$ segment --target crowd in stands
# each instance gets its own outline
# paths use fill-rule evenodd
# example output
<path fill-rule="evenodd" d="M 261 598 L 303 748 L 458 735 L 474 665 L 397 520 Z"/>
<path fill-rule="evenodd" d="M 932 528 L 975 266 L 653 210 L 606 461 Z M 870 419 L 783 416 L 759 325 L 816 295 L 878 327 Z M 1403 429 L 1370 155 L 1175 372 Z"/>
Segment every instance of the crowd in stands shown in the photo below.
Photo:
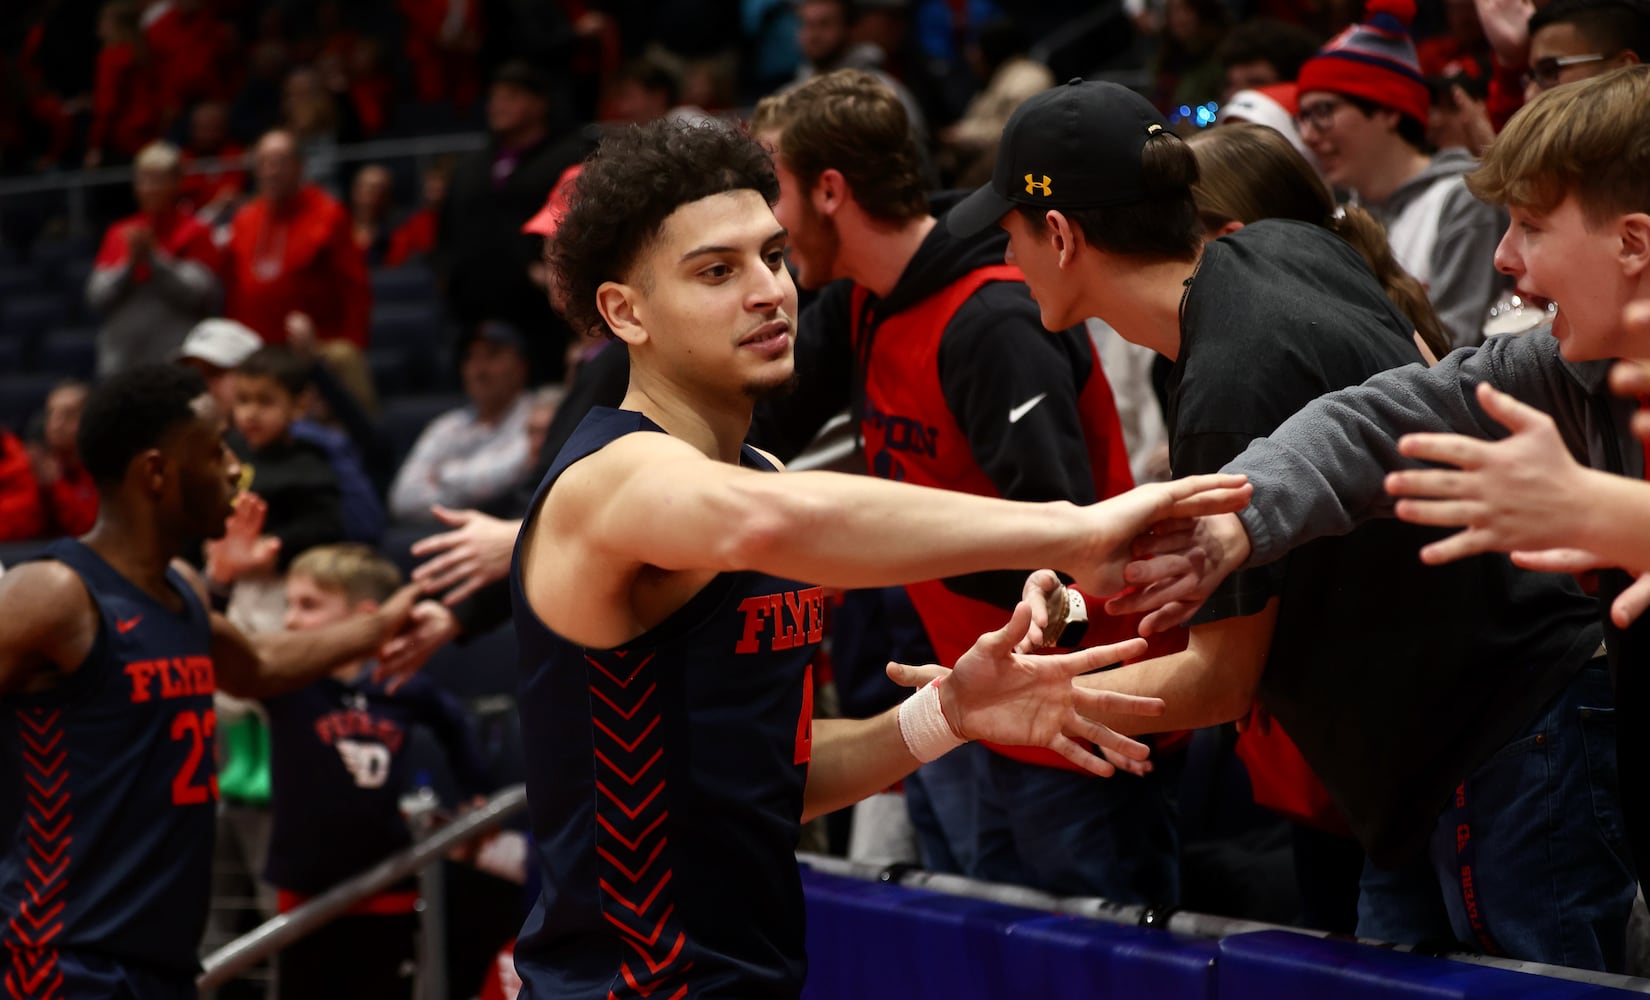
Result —
<path fill-rule="evenodd" d="M 1001 265 L 1002 245 L 944 246 L 929 232 L 955 200 L 925 195 L 991 180 L 1005 123 L 1025 101 L 1077 75 L 1121 81 L 1159 107 L 1197 153 L 1199 214 L 1213 239 L 1279 216 L 1313 224 L 1325 246 L 1344 238 L 1408 338 L 1391 352 L 1433 361 L 1494 336 L 1546 336 L 1554 311 L 1517 293 L 1496 262 L 1509 214 L 1475 196 L 1466 179 L 1498 132 L 1537 94 L 1650 57 L 1650 2 L 1638 0 L 1270 0 L 1056 0 L 1025 10 L 991 0 L 673 0 L 669 3 L 469 0 L 21 0 L 0 10 L 0 541 L 23 544 L 89 530 L 98 496 L 76 450 L 76 432 L 89 384 L 156 361 L 199 369 L 225 417 L 246 490 L 227 536 L 200 555 L 214 598 L 247 630 L 313 627 L 385 601 L 405 572 L 451 593 L 465 642 L 499 636 L 510 541 L 550 460 L 591 406 L 618 404 L 629 378 L 624 346 L 585 336 L 545 255 L 585 158 L 608 130 L 645 121 L 731 119 L 769 130 L 785 183 L 834 175 L 850 211 L 788 189 L 779 203 L 804 295 L 802 326 L 834 324 L 830 349 L 804 356 L 795 410 L 757 412 L 764 445 L 789 460 L 807 449 L 828 418 L 897 396 L 856 336 L 866 322 L 905 333 L 899 313 L 973 269 Z M 911 814 L 882 825 L 862 811 L 858 852 L 978 877 L 1353 931 L 1365 854 L 1293 747 L 1223 727 L 1159 740 L 1159 775 L 1127 812 L 1139 838 L 1110 848 L 1161 871 L 1087 880 L 1004 832 L 957 831 L 958 814 L 1017 813 L 1055 814 L 1035 794 L 1090 779 L 968 748 L 906 782 Z M 1038 483 L 960 419 L 973 455 L 995 484 L 1086 502 L 1169 472 L 1170 360 L 1084 315 L 1051 341 L 1024 290 L 942 317 L 1008 339 L 1017 323 L 1053 360 L 935 353 L 935 398 L 1037 406 L 1044 396 L 1011 388 L 1014 365 L 1066 366 L 1112 395 L 1044 403 L 1058 445 L 1097 467 L 1080 485 Z M 222 785 L 242 873 L 270 880 L 286 909 L 348 871 L 314 863 L 295 843 L 338 833 L 313 817 L 281 818 L 302 761 L 281 737 L 327 711 L 298 694 L 224 715 L 231 756 L 261 758 L 263 771 Z M 954 658 L 981 629 L 943 635 L 918 612 L 961 598 L 939 586 L 850 594 L 833 603 L 835 683 L 855 712 L 879 712 L 898 698 L 879 673 L 889 656 Z M 893 93 L 912 135 L 912 161 L 856 174 L 852 147 L 798 161 L 796 86 L 856 69 Z M 402 694 L 397 725 L 435 721 L 471 795 L 489 790 L 468 717 L 432 685 Z M 4 194 L 6 182 L 129 167 L 129 180 L 86 188 L 100 240 L 69 232 L 57 196 Z M 484 132 L 472 152 L 362 158 L 360 142 Z M 897 225 L 915 234 L 888 275 L 867 266 L 809 274 L 812 260 L 890 260 L 884 238 Z M 866 193 L 909 167 L 922 210 L 884 212 Z M 328 699 L 387 697 L 357 662 L 326 683 Z M 333 961 L 325 940 L 288 959 L 283 992 Z M 387 969 L 410 956 L 410 910 L 396 910 L 382 950 Z M 905 479 L 881 426 L 858 470 Z M 1076 421 L 1101 421 L 1114 454 L 1058 424 L 1057 403 Z M 1268 182 L 1239 191 L 1237 164 L 1278 164 Z M 987 587 L 967 597 L 969 614 L 1002 604 Z M 1621 972 L 1624 958 L 1607 947 L 1591 964 Z M 1067 181 L 1025 172 L 1026 191 Z M 399 764 L 370 787 L 410 781 Z M 385 853 L 406 843 L 386 834 L 372 843 Z"/>

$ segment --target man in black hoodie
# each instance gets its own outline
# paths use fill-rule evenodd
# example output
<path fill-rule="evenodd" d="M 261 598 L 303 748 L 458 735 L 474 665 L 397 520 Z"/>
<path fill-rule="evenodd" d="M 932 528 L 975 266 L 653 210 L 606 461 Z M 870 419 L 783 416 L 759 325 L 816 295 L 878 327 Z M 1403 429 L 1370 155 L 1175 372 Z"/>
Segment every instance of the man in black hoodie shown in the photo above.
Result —
<path fill-rule="evenodd" d="M 781 188 L 774 214 L 789 232 L 791 263 L 803 288 L 823 290 L 801 319 L 796 346 L 797 390 L 781 403 L 759 407 L 751 437 L 785 459 L 801 450 L 830 417 L 851 405 L 873 476 L 1016 500 L 1089 502 L 1127 490 L 1133 483 L 1111 392 L 1083 326 L 1047 334 L 1017 266 L 1004 262 L 1004 239 L 957 239 L 935 221 L 907 115 L 896 95 L 872 74 L 841 69 L 758 104 L 751 131 L 773 151 Z M 964 874 L 1069 894 L 1094 894 L 1125 902 L 1173 904 L 1178 894 L 1176 835 L 1169 806 L 1157 778 L 1099 783 L 1034 752 L 996 747 L 947 761 L 948 775 L 918 773 L 917 781 L 935 793 L 941 783 L 955 794 L 932 795 L 944 842 L 924 841 L 925 863 L 947 850 Z M 1023 575 L 985 573 L 906 587 L 941 663 L 952 661 L 983 631 L 999 626 L 1019 598 Z M 1133 634 L 1134 620 L 1099 617 L 1083 645 Z"/>

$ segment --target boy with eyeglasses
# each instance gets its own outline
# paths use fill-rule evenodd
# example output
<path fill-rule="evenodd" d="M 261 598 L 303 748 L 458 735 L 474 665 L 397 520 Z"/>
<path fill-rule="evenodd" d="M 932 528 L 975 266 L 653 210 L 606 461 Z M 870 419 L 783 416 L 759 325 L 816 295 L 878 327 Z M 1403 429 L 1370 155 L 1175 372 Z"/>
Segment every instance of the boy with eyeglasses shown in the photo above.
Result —
<path fill-rule="evenodd" d="M 1620 66 L 1638 63 L 1650 54 L 1650 5 L 1641 0 L 1555 0 L 1532 15 L 1529 21 L 1529 65 L 1523 76 L 1525 100 L 1530 100 L 1543 91 L 1564 84 L 1598 76 Z"/>
<path fill-rule="evenodd" d="M 1425 131 L 1432 100 L 1407 28 L 1415 10 L 1412 0 L 1376 0 L 1368 6 L 1368 19 L 1341 32 L 1304 65 L 1298 80 L 1300 131 L 1332 186 L 1349 194 L 1385 226 L 1398 263 L 1423 283 L 1455 347 L 1479 344 L 1487 309 L 1504 284 L 1493 267 L 1493 251 L 1506 222 L 1503 212 L 1472 197 L 1462 179 L 1477 163 L 1464 149 L 1446 149 L 1430 155 Z"/>

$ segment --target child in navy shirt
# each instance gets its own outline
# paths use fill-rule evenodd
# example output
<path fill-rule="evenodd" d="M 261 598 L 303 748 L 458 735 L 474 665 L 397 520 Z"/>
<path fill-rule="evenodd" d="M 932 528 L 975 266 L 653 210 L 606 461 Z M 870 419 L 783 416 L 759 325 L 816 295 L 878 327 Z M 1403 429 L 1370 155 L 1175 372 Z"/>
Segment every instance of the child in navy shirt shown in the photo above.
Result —
<path fill-rule="evenodd" d="M 425 725 L 447 750 L 463 792 L 478 795 L 488 788 L 473 726 L 459 703 L 426 679 L 411 676 L 392 692 L 372 678 L 372 661 L 358 661 L 311 685 L 264 701 L 272 732 L 273 826 L 265 878 L 277 888 L 282 913 L 408 846 L 412 839 L 398 806 L 405 787 L 406 750 L 413 725 Z M 416 884 L 410 879 L 358 904 L 354 909 L 278 954 L 276 978 L 279 998 L 410 998 L 413 991 Z M 400 571 L 370 548 L 356 543 L 314 547 L 292 562 L 286 581 L 288 629 L 311 629 L 372 611 L 400 585 Z"/>

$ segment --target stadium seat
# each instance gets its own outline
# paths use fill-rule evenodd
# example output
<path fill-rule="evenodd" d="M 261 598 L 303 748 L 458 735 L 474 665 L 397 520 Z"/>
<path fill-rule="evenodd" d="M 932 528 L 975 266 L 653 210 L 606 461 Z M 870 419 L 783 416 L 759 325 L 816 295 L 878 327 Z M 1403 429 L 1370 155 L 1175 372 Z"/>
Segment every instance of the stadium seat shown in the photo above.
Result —
<path fill-rule="evenodd" d="M 408 351 L 401 348 L 375 348 L 366 351 L 366 359 L 375 390 L 380 397 L 406 395 L 417 388 L 411 373 L 413 369 Z"/>
<path fill-rule="evenodd" d="M 0 374 L 18 373 L 24 370 L 26 360 L 25 353 L 26 344 L 22 340 L 13 338 L 0 338 Z"/>
<path fill-rule="evenodd" d="M 62 297 L 57 294 L 36 294 L 24 296 L 8 297 L 0 304 L 0 337 L 21 339 L 32 344 L 49 330 L 62 325 L 68 317 L 68 309 Z"/>
<path fill-rule="evenodd" d="M 66 263 L 77 260 L 90 261 L 96 256 L 102 236 L 96 235 L 86 235 L 78 237 L 64 237 L 48 240 L 41 240 L 32 247 L 31 258 L 35 263 L 54 272 L 60 270 Z"/>
<path fill-rule="evenodd" d="M 96 365 L 96 329 L 65 328 L 52 331 L 37 346 L 35 352 L 35 366 L 40 372 L 89 380 L 93 377 Z"/>
<path fill-rule="evenodd" d="M 85 300 L 85 288 L 94 268 L 94 261 L 86 258 L 75 258 L 63 262 L 56 271 L 55 284 L 71 316 L 85 316 L 89 314 Z"/>
<path fill-rule="evenodd" d="M 39 271 L 26 265 L 0 266 L 0 301 L 8 300 L 14 296 L 27 295 L 38 292 L 43 284 L 43 280 Z"/>
<path fill-rule="evenodd" d="M 380 425 L 386 440 L 392 448 L 393 467 L 398 468 L 427 424 L 441 413 L 465 405 L 467 401 L 465 396 L 441 393 L 436 394 L 390 397 L 384 400 L 381 410 Z"/>
<path fill-rule="evenodd" d="M 438 297 L 434 275 L 425 267 L 413 263 L 402 267 L 391 269 L 375 269 L 371 274 L 371 284 L 375 313 L 386 306 L 416 304 L 430 312 Z"/>
<path fill-rule="evenodd" d="M 63 376 L 53 373 L 33 373 L 25 374 L 9 373 L 0 375 L 0 422 L 21 435 L 27 427 L 30 420 L 42 410 L 46 397 Z"/>
<path fill-rule="evenodd" d="M 430 352 L 446 344 L 439 309 L 432 303 L 392 303 L 375 304 L 372 315 L 369 345 L 375 349 L 397 349 Z"/>

